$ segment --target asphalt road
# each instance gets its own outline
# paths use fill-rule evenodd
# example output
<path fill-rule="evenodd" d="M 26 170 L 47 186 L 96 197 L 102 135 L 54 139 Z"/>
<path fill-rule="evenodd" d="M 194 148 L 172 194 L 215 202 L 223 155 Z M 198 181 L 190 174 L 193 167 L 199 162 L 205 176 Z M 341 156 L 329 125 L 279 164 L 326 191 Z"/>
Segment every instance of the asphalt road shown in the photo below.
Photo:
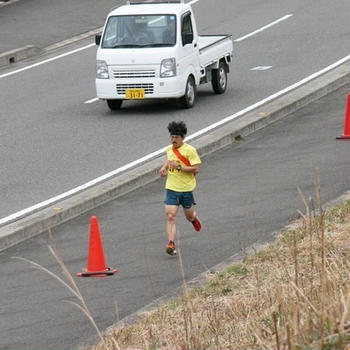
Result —
<path fill-rule="evenodd" d="M 193 110 L 181 110 L 175 105 L 162 101 L 142 103 L 128 102 L 119 113 L 111 113 L 102 101 L 89 104 L 83 103 L 95 97 L 94 80 L 94 59 L 96 48 L 92 47 L 64 57 L 9 76 L 4 74 L 37 62 L 38 58 L 19 63 L 0 71 L 0 161 L 2 165 L 0 173 L 0 186 L 3 199 L 0 203 L 0 218 L 60 194 L 165 146 L 167 142 L 166 125 L 170 120 L 184 119 L 193 133 L 290 85 L 348 55 L 349 20 L 348 1 L 338 0 L 330 5 L 328 0 L 296 1 L 238 1 L 215 4 L 208 0 L 201 0 L 194 5 L 198 26 L 201 33 L 232 33 L 235 40 L 288 14 L 293 16 L 257 34 L 235 44 L 235 56 L 229 77 L 229 87 L 226 94 L 219 96 L 213 95 L 210 86 L 200 87 L 197 104 Z M 0 14 L 4 16 L 22 3 L 29 7 L 25 13 L 43 19 L 40 24 L 49 34 L 51 43 L 55 37 L 49 30 L 67 28 L 57 40 L 63 39 L 68 32 L 76 34 L 98 24 L 110 4 L 106 0 L 94 19 L 94 8 L 71 2 L 64 11 L 33 0 L 31 9 L 28 2 L 22 0 L 17 3 L 0 8 Z M 20 40 L 27 27 L 17 18 L 8 24 L 8 30 Z M 92 42 L 85 41 L 58 52 L 52 52 L 45 59 Z M 273 66 L 263 71 L 250 69 L 261 66 Z M 30 26 L 37 21 L 28 15 Z M 4 37 L 6 42 L 9 35 Z"/>
<path fill-rule="evenodd" d="M 181 213 L 179 217 L 180 246 L 186 279 L 190 279 L 253 244 L 267 242 L 273 239 L 273 232 L 281 228 L 297 215 L 297 209 L 304 210 L 303 204 L 298 194 L 297 187 L 301 189 L 306 197 L 314 196 L 313 184 L 315 168 L 319 168 L 323 202 L 329 201 L 349 190 L 349 142 L 334 140 L 342 133 L 345 97 L 350 87 L 344 87 L 278 122 L 221 151 L 204 158 L 196 192 L 199 213 L 203 223 L 203 231 L 199 233 L 194 232 Z M 123 318 L 157 298 L 176 289 L 182 283 L 177 258 L 168 257 L 164 251 L 165 242 L 163 204 L 163 178 L 155 182 L 54 229 L 53 236 L 56 248 L 72 273 L 79 272 L 86 264 L 87 241 L 90 215 L 98 215 L 107 265 L 120 269 L 117 275 L 103 279 L 89 279 L 75 278 L 98 325 L 103 330 L 115 321 L 115 302 L 118 306 L 119 318 Z M 72 305 L 63 301 L 73 299 L 65 288 L 44 272 L 31 269 L 28 263 L 11 258 L 15 256 L 28 258 L 54 271 L 60 270 L 47 249 L 48 234 L 43 235 L 0 253 L 0 274 L 1 278 L 0 301 L 0 349 L 6 350 L 33 349 L 74 349 L 94 334 L 94 330 L 84 315 Z"/>
<path fill-rule="evenodd" d="M 288 20 L 235 44 L 236 57 L 231 69 L 229 89 L 225 95 L 215 97 L 208 87 L 201 87 L 197 105 L 193 110 L 184 111 L 166 102 L 126 103 L 126 108 L 117 114 L 109 111 L 103 102 L 88 104 L 83 103 L 94 97 L 94 47 L 9 76 L 4 74 L 90 43 L 85 41 L 42 57 L 21 62 L 0 71 L 0 187 L 1 193 L 0 218 L 70 189 L 166 145 L 168 141 L 166 126 L 171 119 L 183 119 L 192 133 L 256 102 L 348 55 L 349 19 L 348 2 L 341 0 L 330 3 L 325 0 L 303 2 L 295 1 L 245 1 L 218 3 L 202 0 L 194 5 L 200 31 L 204 33 L 232 33 L 234 38 L 239 38 L 287 14 L 294 14 Z M 286 224 L 303 206 L 296 189 L 298 185 L 308 197 L 313 193 L 314 167 L 320 167 L 323 201 L 335 198 L 349 189 L 349 143 L 334 140 L 342 132 L 346 87 L 295 114 L 249 137 L 240 143 L 204 159 L 197 192 L 198 209 L 204 224 L 203 232 L 199 237 L 182 219 L 179 225 L 186 278 L 190 279 L 253 243 L 262 243 L 272 239 L 272 232 Z M 114 305 L 117 300 L 120 317 L 124 317 L 178 286 L 181 280 L 176 259 L 169 258 L 164 252 L 163 184 L 160 180 L 152 184 L 99 208 L 55 229 L 53 233 L 56 247 L 72 273 L 79 272 L 85 265 L 89 216 L 98 215 L 108 265 L 119 269 L 118 275 L 105 279 L 76 279 L 99 326 L 103 329 L 115 321 Z M 31 259 L 55 271 L 59 270 L 47 247 L 47 234 L 0 253 L 0 349 L 74 349 L 95 332 L 83 314 L 63 300 L 73 300 L 66 289 L 44 273 L 30 269 L 27 263 L 11 258 L 17 256 Z M 16 3 L 0 8 L 0 28 L 10 17 L 3 11 L 13 11 L 15 5 L 27 6 L 28 19 L 9 21 L 6 36 L 1 33 L 1 44 L 17 38 L 16 47 L 27 34 L 36 42 L 23 42 L 42 47 L 99 26 L 109 7 L 108 1 L 83 6 L 81 2 L 65 2 L 66 8 L 62 11 L 62 2 L 49 5 L 45 2 L 20 0 Z M 48 37 L 37 37 L 33 24 L 38 22 Z M 273 66 L 266 71 L 250 70 L 259 66 Z"/>
<path fill-rule="evenodd" d="M 82 1 L 70 0 L 57 0 L 53 1 L 37 0 L 21 0 L 15 1 L 11 0 L 6 6 L 0 5 L 0 54 L 7 51 L 21 48 L 27 45 L 33 45 L 39 48 L 44 48 L 48 46 L 102 26 L 106 16 L 111 8 L 124 3 L 124 1 L 116 0 L 86 0 Z"/>

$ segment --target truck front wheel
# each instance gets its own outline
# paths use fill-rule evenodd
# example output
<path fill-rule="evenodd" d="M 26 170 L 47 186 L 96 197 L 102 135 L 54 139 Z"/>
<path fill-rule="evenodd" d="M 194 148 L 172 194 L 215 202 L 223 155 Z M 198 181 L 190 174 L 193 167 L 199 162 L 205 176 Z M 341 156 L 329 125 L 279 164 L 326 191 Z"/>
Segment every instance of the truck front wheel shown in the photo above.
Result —
<path fill-rule="evenodd" d="M 212 87 L 215 93 L 218 94 L 222 94 L 226 91 L 227 85 L 227 71 L 225 63 L 221 61 L 219 64 L 218 69 L 216 69 L 212 70 Z"/>
<path fill-rule="evenodd" d="M 111 111 L 112 110 L 119 110 L 121 107 L 123 100 L 119 99 L 118 100 L 116 99 L 109 99 L 108 101 L 107 99 L 107 104 Z"/>
<path fill-rule="evenodd" d="M 183 108 L 192 108 L 195 102 L 196 96 L 196 88 L 194 80 L 195 79 L 191 76 L 190 75 L 186 83 L 185 94 L 184 96 L 180 98 L 180 103 Z"/>

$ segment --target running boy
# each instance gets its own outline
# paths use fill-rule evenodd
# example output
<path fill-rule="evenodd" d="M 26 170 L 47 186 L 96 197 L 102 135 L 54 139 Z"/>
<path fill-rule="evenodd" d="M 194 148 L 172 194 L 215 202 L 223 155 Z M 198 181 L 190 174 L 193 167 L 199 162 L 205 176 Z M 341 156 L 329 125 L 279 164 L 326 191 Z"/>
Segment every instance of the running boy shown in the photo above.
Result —
<path fill-rule="evenodd" d="M 196 186 L 196 175 L 199 171 L 199 165 L 201 161 L 194 147 L 184 143 L 184 139 L 187 133 L 187 128 L 184 122 L 174 122 L 169 123 L 168 128 L 170 135 L 171 144 L 166 149 L 167 159 L 159 172 L 161 177 L 167 176 L 165 187 L 166 189 L 165 208 L 166 219 L 166 232 L 168 240 L 166 247 L 166 252 L 171 255 L 176 255 L 175 241 L 176 229 L 175 221 L 179 206 L 182 205 L 185 216 L 192 224 L 196 231 L 201 231 L 201 224 L 194 209 L 195 201 L 192 193 Z"/>

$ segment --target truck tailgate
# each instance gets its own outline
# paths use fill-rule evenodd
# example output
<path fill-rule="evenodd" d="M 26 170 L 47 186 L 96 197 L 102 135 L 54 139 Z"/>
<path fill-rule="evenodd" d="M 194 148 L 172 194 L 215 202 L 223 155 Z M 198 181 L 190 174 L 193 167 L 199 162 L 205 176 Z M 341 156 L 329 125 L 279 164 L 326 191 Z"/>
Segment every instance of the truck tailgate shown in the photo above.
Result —
<path fill-rule="evenodd" d="M 215 62 L 221 58 L 225 56 L 232 55 L 233 49 L 232 35 L 199 35 L 198 38 L 198 43 L 200 58 L 200 66 L 205 67 Z"/>

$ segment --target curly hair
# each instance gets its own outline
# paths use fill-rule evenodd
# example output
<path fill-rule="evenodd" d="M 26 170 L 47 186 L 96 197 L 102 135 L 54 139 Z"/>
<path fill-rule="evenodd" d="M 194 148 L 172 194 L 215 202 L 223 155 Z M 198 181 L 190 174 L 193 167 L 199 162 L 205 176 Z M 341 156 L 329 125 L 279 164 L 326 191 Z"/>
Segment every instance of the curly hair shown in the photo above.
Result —
<path fill-rule="evenodd" d="M 187 134 L 187 129 L 186 124 L 182 121 L 177 122 L 173 121 L 168 124 L 168 129 L 170 134 L 173 135 L 179 135 L 183 137 Z"/>

